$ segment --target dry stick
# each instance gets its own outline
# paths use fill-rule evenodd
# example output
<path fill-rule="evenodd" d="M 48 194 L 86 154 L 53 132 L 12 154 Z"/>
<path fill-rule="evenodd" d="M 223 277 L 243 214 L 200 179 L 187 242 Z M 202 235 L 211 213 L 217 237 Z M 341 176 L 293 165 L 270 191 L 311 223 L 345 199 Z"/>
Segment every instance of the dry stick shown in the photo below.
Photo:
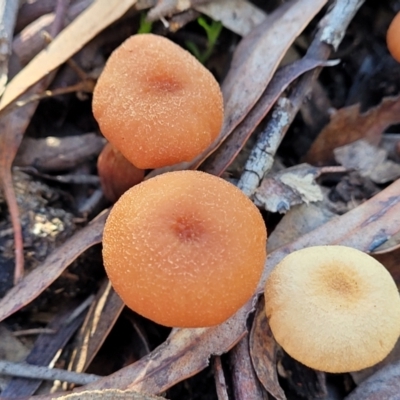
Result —
<path fill-rule="evenodd" d="M 220 356 L 215 356 L 213 360 L 213 370 L 218 400 L 229 400 L 229 397 L 227 391 L 227 386 Z"/>
<path fill-rule="evenodd" d="M 33 365 L 25 363 L 18 363 L 0 360 L 0 375 L 5 375 L 24 378 L 28 378 L 46 380 L 52 381 L 57 380 L 64 382 L 73 383 L 79 385 L 85 385 L 96 381 L 101 377 L 93 374 L 78 373 L 55 368 L 51 369 L 46 367 Z"/>
<path fill-rule="evenodd" d="M 245 165 L 243 173 L 239 181 L 238 186 L 247 196 L 252 196 L 267 172 L 271 169 L 276 151 L 300 107 L 305 97 L 321 72 L 321 68 L 318 68 L 305 74 L 298 80 L 290 94 L 283 94 L 278 100 L 271 113 L 271 117 L 266 127 L 261 133 Z M 320 22 L 320 28 L 307 53 L 307 57 L 324 60 L 327 60 L 333 47 L 336 50 L 344 36 L 346 29 L 354 16 L 365 0 L 337 0 L 331 9 Z"/>
<path fill-rule="evenodd" d="M 51 37 L 55 37 L 64 27 L 65 15 L 66 17 L 68 9 L 70 1 L 71 0 L 57 0 L 57 4 L 55 10 L 55 18 L 51 26 L 51 28 L 49 32 Z"/>
<path fill-rule="evenodd" d="M 232 383 L 234 396 L 235 400 L 262 400 L 268 396 L 261 386 L 254 370 L 249 351 L 249 336 L 245 335 L 229 353 L 232 372 Z"/>
<path fill-rule="evenodd" d="M 14 0 L 0 0 L 0 94 L 2 94 L 5 88 L 7 82 L 8 74 L 8 63 L 9 57 L 11 53 L 13 36 L 16 19 L 19 6 L 18 1 Z"/>

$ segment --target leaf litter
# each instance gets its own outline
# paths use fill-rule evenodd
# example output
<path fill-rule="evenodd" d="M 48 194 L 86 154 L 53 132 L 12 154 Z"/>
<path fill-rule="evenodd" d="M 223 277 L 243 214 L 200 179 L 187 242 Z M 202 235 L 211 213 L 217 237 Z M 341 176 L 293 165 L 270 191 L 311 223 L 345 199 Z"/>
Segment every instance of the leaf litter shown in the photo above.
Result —
<path fill-rule="evenodd" d="M 260 296 L 266 279 L 275 264 L 288 253 L 307 246 L 322 244 L 344 244 L 372 253 L 400 233 L 400 182 L 386 186 L 398 178 L 397 141 L 386 142 L 390 149 L 379 147 L 385 129 L 398 123 L 398 93 L 383 93 L 378 105 L 360 113 L 360 105 L 339 108 L 311 147 L 306 159 L 310 162 L 334 165 L 327 175 L 321 167 L 300 164 L 300 160 L 284 154 L 290 140 L 302 155 L 301 128 L 289 129 L 287 140 L 280 135 L 275 147 L 283 140 L 279 159 L 285 160 L 281 171 L 261 176 L 255 189 L 250 188 L 248 193 L 265 205 L 276 197 L 273 207 L 266 206 L 271 216 L 279 209 L 288 213 L 276 221 L 268 243 L 269 254 L 263 275 L 254 298 L 226 322 L 216 327 L 200 329 L 175 329 L 152 351 L 94 383 L 79 389 L 74 395 L 57 394 L 35 396 L 31 398 L 132 398 L 136 391 L 139 400 L 168 390 L 184 379 L 195 376 L 208 366 L 211 356 L 227 353 L 238 344 L 248 343 L 247 337 L 250 333 L 250 347 L 242 346 L 243 360 L 249 351 L 259 382 L 249 377 L 248 383 L 255 383 L 248 394 L 256 398 L 260 381 L 266 391 L 283 400 L 290 393 L 290 380 L 282 375 L 278 378 L 277 346 L 268 330 Z M 243 0 L 241 35 L 257 20 L 259 24 L 237 46 L 230 68 L 223 84 L 226 113 L 224 125 L 219 139 L 196 160 L 166 170 L 193 168 L 205 160 L 204 167 L 207 171 L 226 176 L 227 167 L 232 179 L 239 178 L 244 166 L 238 162 L 256 145 L 260 126 L 268 123 L 269 113 L 280 96 L 286 96 L 289 114 L 298 108 L 289 105 L 301 101 L 307 91 L 295 90 L 302 85 L 311 85 L 309 77 L 314 69 L 336 68 L 334 63 L 312 58 L 309 53 L 291 65 L 278 69 L 281 61 L 290 46 L 302 47 L 312 33 L 313 19 L 327 2 L 303 1 L 286 3 L 270 13 Z M 134 10 L 123 18 L 132 18 L 138 11 L 155 5 L 155 1 L 125 1 L 116 7 L 97 0 L 73 21 L 9 83 L 0 104 L 2 125 L 19 113 L 21 120 L 14 119 L 8 130 L 11 141 L 2 146 L 3 178 L 11 186 L 11 165 L 30 121 L 35 120 L 35 107 L 15 108 L 15 101 L 33 85 L 70 59 L 73 55 L 113 22 L 119 22 L 127 10 Z M 100 242 L 107 212 L 100 213 L 106 206 L 100 202 L 94 204 L 93 221 L 76 233 L 48 255 L 47 259 L 21 279 L 0 301 L 0 319 L 6 323 L 19 320 L 20 310 L 41 298 L 62 275 L 75 279 L 67 270 L 73 260 Z M 70 359 L 70 368 L 81 373 L 90 368 L 121 315 L 123 304 L 106 282 L 98 289 L 93 287 L 97 294 L 75 343 L 75 358 Z M 227 38 L 237 2 L 219 7 L 218 2 L 186 2 L 170 2 L 170 8 L 159 23 L 155 17 L 154 26 L 160 29 L 175 13 L 192 7 L 222 21 Z M 396 373 L 388 365 L 382 369 L 362 383 L 354 379 L 359 386 L 349 398 L 369 398 L 371 390 L 383 398 L 394 390 Z M 343 14 L 344 1 L 339 0 L 333 9 L 325 9 L 326 15 L 341 15 L 342 32 L 332 40 L 329 18 L 316 17 L 324 29 L 318 40 L 337 45 L 362 2 L 355 2 L 348 14 Z M 84 171 L 90 171 L 90 160 L 98 151 L 91 151 L 90 139 L 83 138 L 81 158 L 69 157 L 63 168 L 69 172 L 78 163 Z M 385 254 L 385 263 L 394 277 L 398 275 L 394 244 Z M 306 378 L 320 396 L 324 394 L 324 376 L 317 373 Z M 48 163 L 38 149 L 34 151 L 50 174 L 57 170 L 57 164 Z M 366 186 L 370 179 L 372 190 L 363 191 L 354 199 L 354 181 Z M 247 381 L 238 379 L 234 383 L 238 399 Z M 78 140 L 71 138 L 59 138 L 62 150 L 67 149 L 67 144 Z M 137 330 L 142 345 L 147 348 L 149 341 Z M 29 160 L 27 151 L 25 165 L 35 167 L 34 160 Z M 91 193 L 95 188 L 89 185 L 80 189 Z M 276 149 L 271 147 L 270 158 L 274 161 Z M 395 363 L 399 357 L 394 351 L 390 360 Z M 267 145 L 259 143 L 260 155 Z M 338 199 L 340 193 L 348 199 L 344 201 Z M 48 155 L 50 162 L 58 152 Z M 50 175 L 41 174 L 42 179 L 50 179 Z M 289 386 L 280 386 L 286 378 Z M 149 177 L 165 170 L 155 170 Z M 148 333 L 155 329 L 145 325 Z M 32 391 L 21 393 L 27 398 Z M 367 153 L 370 164 L 364 162 Z M 255 310 L 255 319 L 249 318 Z M 80 221 L 87 224 L 85 216 Z M 288 204 L 282 209 L 279 204 Z"/>

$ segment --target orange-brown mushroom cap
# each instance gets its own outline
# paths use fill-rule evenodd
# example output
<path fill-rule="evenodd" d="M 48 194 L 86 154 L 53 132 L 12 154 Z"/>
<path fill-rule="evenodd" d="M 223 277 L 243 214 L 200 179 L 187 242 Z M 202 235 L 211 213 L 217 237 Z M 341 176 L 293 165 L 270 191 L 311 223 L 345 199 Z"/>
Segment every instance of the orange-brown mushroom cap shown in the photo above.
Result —
<path fill-rule="evenodd" d="M 132 164 L 113 146 L 109 143 L 107 143 L 99 155 L 97 162 L 97 167 L 101 185 L 104 195 L 110 202 L 114 203 L 126 191 L 133 186 L 143 181 L 145 173 L 145 171 L 136 167 Z"/>
<path fill-rule="evenodd" d="M 265 291 L 266 312 L 273 335 L 277 341 L 289 355 L 309 367 L 319 370 L 335 373 L 355 371 L 372 366 L 382 360 L 393 348 L 400 334 L 400 298 L 396 285 L 388 272 L 380 263 L 370 256 L 358 250 L 343 246 L 318 246 L 303 249 L 290 254 L 281 261 L 272 272 L 266 284 Z"/>
<path fill-rule="evenodd" d="M 400 12 L 396 14 L 396 15 L 392 21 L 388 29 L 387 34 L 387 44 L 389 51 L 394 59 L 400 62 Z"/>
<path fill-rule="evenodd" d="M 166 38 L 151 34 L 141 34 L 132 36 L 113 52 L 109 58 L 95 88 L 93 98 L 93 112 L 103 134 L 129 161 L 139 168 L 144 169 L 157 168 L 191 160 L 207 148 L 218 135 L 222 125 L 223 115 L 223 106 L 222 95 L 218 84 L 210 72 L 188 52 Z"/>
<path fill-rule="evenodd" d="M 107 219 L 103 239 L 103 254 L 105 267 L 112 285 L 128 307 L 142 315 L 162 325 L 178 327 L 202 327 L 216 325 L 226 320 L 251 298 L 255 290 L 263 269 L 266 255 L 266 229 L 260 213 L 251 201 L 236 187 L 220 178 L 199 171 L 182 171 L 167 173 L 148 180 L 130 189 L 118 200 Z"/>

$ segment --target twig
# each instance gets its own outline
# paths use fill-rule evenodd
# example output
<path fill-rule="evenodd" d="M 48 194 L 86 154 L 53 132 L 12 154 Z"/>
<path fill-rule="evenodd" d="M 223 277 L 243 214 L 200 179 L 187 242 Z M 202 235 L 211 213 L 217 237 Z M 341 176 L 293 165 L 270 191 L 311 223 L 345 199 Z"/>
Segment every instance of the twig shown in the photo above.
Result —
<path fill-rule="evenodd" d="M 234 397 L 237 400 L 257 400 L 266 398 L 267 396 L 259 382 L 253 367 L 250 354 L 249 345 L 249 336 L 245 335 L 230 352 L 230 361 L 232 368 L 232 382 Z"/>
<path fill-rule="evenodd" d="M 34 335 L 47 334 L 55 334 L 56 332 L 56 330 L 47 328 L 33 328 L 31 329 L 21 330 L 13 332 L 13 336 L 17 337 Z"/>
<path fill-rule="evenodd" d="M 258 186 L 266 173 L 270 170 L 277 149 L 299 109 L 305 97 L 308 93 L 313 83 L 319 75 L 321 68 L 317 68 L 310 72 L 306 73 L 298 80 L 290 94 L 283 94 L 272 109 L 271 118 L 266 127 L 260 135 L 256 143 L 244 168 L 244 171 L 239 181 L 238 186 L 247 196 L 252 196 Z M 333 48 L 336 49 L 342 40 L 348 25 L 365 0 L 337 0 L 331 9 L 320 22 L 320 28 L 309 49 L 306 55 L 311 58 L 327 60 Z"/>
<path fill-rule="evenodd" d="M 229 400 L 229 399 L 227 391 L 227 386 L 220 356 L 216 356 L 214 357 L 213 368 L 214 376 L 216 387 L 216 389 L 218 400 Z"/>
<path fill-rule="evenodd" d="M 53 22 L 49 32 L 51 37 L 55 37 L 64 27 L 64 23 L 65 17 L 67 13 L 70 1 L 68 0 L 57 0 L 57 4 L 55 10 L 55 18 Z"/>
<path fill-rule="evenodd" d="M 94 300 L 95 296 L 93 295 L 91 295 L 77 307 L 65 321 L 63 321 L 63 325 L 68 325 L 73 321 L 87 309 L 91 304 Z"/>
<path fill-rule="evenodd" d="M 93 374 L 78 373 L 55 368 L 51 369 L 46 367 L 33 365 L 24 363 L 18 363 L 7 361 L 0 361 L 0 374 L 17 377 L 38 379 L 54 381 L 55 380 L 72 383 L 80 385 L 85 385 L 97 381 L 101 377 Z"/>

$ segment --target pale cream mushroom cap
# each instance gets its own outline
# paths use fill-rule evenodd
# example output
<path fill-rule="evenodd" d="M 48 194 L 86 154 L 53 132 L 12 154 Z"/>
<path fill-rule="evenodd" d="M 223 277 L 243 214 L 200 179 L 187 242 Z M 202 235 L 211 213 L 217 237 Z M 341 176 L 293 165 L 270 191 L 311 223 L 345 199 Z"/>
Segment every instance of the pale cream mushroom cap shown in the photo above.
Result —
<path fill-rule="evenodd" d="M 370 256 L 358 250 L 343 246 L 318 246 L 303 249 L 292 253 L 283 259 L 274 269 L 266 283 L 265 292 L 266 313 L 275 339 L 290 356 L 309 367 L 319 370 L 334 373 L 355 371 L 372 366 L 386 357 L 393 348 L 400 334 L 400 298 L 396 285 L 391 276 L 384 266 Z"/>

